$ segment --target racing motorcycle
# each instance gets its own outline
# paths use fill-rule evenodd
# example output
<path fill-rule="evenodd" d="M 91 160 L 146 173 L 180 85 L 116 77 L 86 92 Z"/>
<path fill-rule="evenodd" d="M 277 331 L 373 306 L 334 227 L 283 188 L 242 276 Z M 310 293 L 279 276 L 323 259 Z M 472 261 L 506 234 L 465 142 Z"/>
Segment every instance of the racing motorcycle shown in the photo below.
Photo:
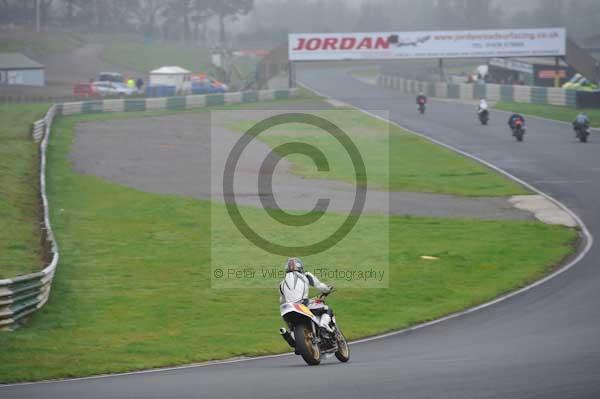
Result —
<path fill-rule="evenodd" d="M 480 109 L 478 113 L 479 121 L 480 121 L 482 125 L 487 125 L 489 121 L 489 111 L 486 109 Z"/>
<path fill-rule="evenodd" d="M 579 142 L 585 143 L 587 142 L 589 134 L 590 134 L 589 129 L 589 127 L 584 125 L 576 125 L 575 124 L 574 129 L 576 133 L 576 137 L 581 141 Z"/>
<path fill-rule="evenodd" d="M 323 294 L 311 301 L 308 306 L 301 303 L 285 303 L 280 306 L 280 312 L 289 329 L 281 328 L 280 333 L 283 339 L 295 350 L 295 354 L 301 356 L 308 365 L 316 365 L 320 364 L 322 357 L 330 357 L 334 355 L 340 362 L 348 362 L 350 357 L 349 348 L 346 340 L 336 322 L 334 315 L 331 319 L 330 326 L 333 332 L 329 331 L 320 324 L 322 315 L 329 311 L 324 301 L 327 295 Z"/>
<path fill-rule="evenodd" d="M 523 121 L 521 120 L 516 120 L 514 124 L 513 131 L 513 135 L 516 139 L 517 141 L 521 142 L 523 141 L 526 130 L 526 128 Z"/>

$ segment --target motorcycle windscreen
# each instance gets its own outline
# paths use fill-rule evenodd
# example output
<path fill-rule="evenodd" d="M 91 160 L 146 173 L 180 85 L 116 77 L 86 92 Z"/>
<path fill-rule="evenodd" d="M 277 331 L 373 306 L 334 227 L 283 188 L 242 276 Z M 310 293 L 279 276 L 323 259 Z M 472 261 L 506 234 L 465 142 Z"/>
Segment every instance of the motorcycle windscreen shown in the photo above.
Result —
<path fill-rule="evenodd" d="M 308 296 L 309 285 L 307 279 L 303 276 L 297 273 L 286 273 L 285 277 L 281 284 L 281 292 L 283 296 L 285 302 L 291 302 L 293 303 L 300 302 Z"/>

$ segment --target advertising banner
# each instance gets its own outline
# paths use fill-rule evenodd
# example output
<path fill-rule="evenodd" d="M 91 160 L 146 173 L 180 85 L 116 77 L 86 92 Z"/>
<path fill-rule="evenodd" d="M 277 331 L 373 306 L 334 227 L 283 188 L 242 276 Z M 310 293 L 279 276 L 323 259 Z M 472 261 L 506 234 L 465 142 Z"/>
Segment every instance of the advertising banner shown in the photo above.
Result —
<path fill-rule="evenodd" d="M 403 32 L 349 33 L 310 33 L 289 35 L 289 61 L 379 60 L 449 58 L 533 57 L 546 56 L 561 56 L 566 54 L 566 30 L 562 28 L 542 28 L 534 29 L 459 31 Z"/>

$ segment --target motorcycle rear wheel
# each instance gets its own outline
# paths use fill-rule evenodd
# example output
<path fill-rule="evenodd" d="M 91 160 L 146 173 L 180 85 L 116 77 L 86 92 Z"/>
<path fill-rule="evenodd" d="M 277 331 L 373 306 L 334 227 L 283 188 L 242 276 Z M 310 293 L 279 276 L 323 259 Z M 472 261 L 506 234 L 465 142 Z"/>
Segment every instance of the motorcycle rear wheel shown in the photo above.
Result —
<path fill-rule="evenodd" d="M 313 342 L 313 333 L 310 325 L 303 324 L 294 325 L 294 337 L 296 344 L 296 350 L 302 357 L 307 364 L 312 366 L 320 364 L 320 350 L 319 345 Z"/>

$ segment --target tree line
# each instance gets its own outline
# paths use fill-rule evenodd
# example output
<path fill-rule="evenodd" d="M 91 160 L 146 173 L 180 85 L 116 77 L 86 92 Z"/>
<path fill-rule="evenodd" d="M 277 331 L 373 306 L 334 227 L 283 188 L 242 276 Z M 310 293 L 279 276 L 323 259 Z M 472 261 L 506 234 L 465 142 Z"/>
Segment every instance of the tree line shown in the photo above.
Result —
<path fill-rule="evenodd" d="M 149 38 L 180 39 L 187 43 L 200 41 L 206 34 L 210 22 L 218 24 L 219 39 L 221 43 L 225 43 L 227 22 L 236 20 L 239 16 L 248 14 L 253 8 L 254 0 L 0 0 L 0 24 L 28 25 L 34 26 L 38 9 L 41 24 L 46 28 L 67 29 L 90 33 L 139 33 Z"/>
<path fill-rule="evenodd" d="M 282 43 L 290 32 L 324 32 L 406 30 L 476 29 L 517 27 L 566 26 L 571 36 L 584 37 L 596 34 L 600 13 L 600 0 L 364 0 L 351 2 L 346 0 L 39 0 L 40 21 L 44 27 L 92 32 L 106 32 L 137 33 L 149 38 L 206 43 L 208 32 L 213 31 L 219 42 L 224 43 L 235 32 L 240 39 L 266 45 Z M 0 0 L 0 24 L 35 25 L 36 0 Z"/>
<path fill-rule="evenodd" d="M 319 32 L 444 30 L 553 27 L 566 27 L 570 35 L 578 37 L 588 37 L 598 33 L 598 21 L 600 21 L 600 0 L 398 0 L 366 0 L 352 3 L 345 0 L 262 0 L 257 2 L 253 12 L 245 19 L 246 27 L 244 35 L 256 39 L 267 40 L 277 33 L 278 41 L 282 41 L 288 32 Z"/>

